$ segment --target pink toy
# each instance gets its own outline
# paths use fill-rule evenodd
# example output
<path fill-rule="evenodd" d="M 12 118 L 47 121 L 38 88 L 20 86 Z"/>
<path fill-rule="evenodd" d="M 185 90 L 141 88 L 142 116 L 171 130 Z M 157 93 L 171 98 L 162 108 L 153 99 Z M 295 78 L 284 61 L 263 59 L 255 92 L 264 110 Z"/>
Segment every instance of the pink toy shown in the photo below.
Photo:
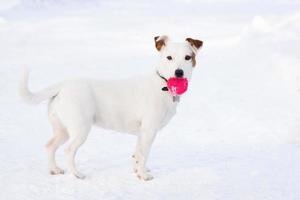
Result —
<path fill-rule="evenodd" d="M 173 96 L 180 95 L 187 91 L 188 87 L 188 80 L 185 78 L 181 78 L 171 77 L 173 78 L 169 78 L 167 82 L 167 86 L 169 90 Z"/>

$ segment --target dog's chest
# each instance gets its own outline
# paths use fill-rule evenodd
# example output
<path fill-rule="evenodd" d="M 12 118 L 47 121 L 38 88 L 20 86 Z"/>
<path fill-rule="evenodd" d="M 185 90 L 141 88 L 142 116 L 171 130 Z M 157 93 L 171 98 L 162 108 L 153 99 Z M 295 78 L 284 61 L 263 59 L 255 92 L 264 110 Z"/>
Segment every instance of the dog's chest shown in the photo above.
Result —
<path fill-rule="evenodd" d="M 172 118 L 176 113 L 176 111 L 177 103 L 173 103 L 172 101 L 172 103 L 168 105 L 167 104 L 165 108 L 163 117 L 160 124 L 160 128 L 159 126 L 160 129 L 167 125 Z"/>

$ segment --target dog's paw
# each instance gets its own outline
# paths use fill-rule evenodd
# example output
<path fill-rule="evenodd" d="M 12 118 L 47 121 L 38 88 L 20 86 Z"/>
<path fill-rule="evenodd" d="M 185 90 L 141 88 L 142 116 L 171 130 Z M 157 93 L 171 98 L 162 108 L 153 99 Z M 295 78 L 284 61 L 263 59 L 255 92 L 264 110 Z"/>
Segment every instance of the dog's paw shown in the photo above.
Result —
<path fill-rule="evenodd" d="M 57 167 L 56 167 L 52 169 L 50 169 L 50 174 L 53 175 L 64 174 L 64 170 L 61 169 Z"/>
<path fill-rule="evenodd" d="M 73 172 L 73 174 L 76 178 L 81 179 L 85 179 L 86 176 L 83 174 L 79 172 Z"/>
<path fill-rule="evenodd" d="M 154 178 L 151 174 L 147 172 L 143 172 L 137 171 L 137 177 L 142 180 L 147 181 L 152 180 Z"/>

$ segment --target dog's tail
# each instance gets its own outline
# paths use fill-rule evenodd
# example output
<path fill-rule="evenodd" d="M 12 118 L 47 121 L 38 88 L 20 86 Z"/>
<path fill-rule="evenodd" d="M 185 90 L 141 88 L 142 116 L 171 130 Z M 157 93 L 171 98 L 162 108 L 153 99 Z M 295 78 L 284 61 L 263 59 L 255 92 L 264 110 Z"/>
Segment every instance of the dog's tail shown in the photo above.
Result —
<path fill-rule="evenodd" d="M 23 100 L 27 103 L 33 105 L 37 104 L 41 102 L 49 99 L 57 95 L 60 89 L 60 84 L 57 84 L 44 89 L 38 92 L 34 93 L 30 92 L 28 88 L 28 82 L 29 70 L 26 68 L 22 74 L 22 76 L 19 85 L 19 93 Z"/>

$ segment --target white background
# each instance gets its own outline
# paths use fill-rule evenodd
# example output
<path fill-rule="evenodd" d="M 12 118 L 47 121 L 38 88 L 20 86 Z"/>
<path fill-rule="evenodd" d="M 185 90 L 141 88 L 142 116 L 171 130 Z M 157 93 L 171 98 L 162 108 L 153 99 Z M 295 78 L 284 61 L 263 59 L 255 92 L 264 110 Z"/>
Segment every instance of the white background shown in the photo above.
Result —
<path fill-rule="evenodd" d="M 276 1 L 199 0 L 152 1 L 48 0 L 0 0 L 0 189 L 0 199 L 178 199 L 256 199 L 299 199 L 300 195 L 300 43 L 300 2 L 296 0 Z M 133 175 L 130 157 L 135 145 L 135 137 L 97 128 L 93 129 L 88 140 L 80 150 L 77 158 L 78 168 L 88 176 L 84 181 L 68 176 L 49 176 L 47 170 L 47 162 L 44 144 L 52 135 L 47 119 L 47 103 L 34 107 L 27 106 L 19 98 L 17 92 L 18 81 L 23 66 L 31 69 L 30 86 L 34 92 L 68 77 L 90 77 L 104 79 L 117 79 L 150 72 L 157 62 L 157 52 L 154 47 L 154 36 L 166 34 L 176 41 L 183 41 L 187 36 L 205 41 L 199 55 L 189 91 L 182 99 L 177 114 L 167 127 L 160 132 L 153 146 L 149 164 L 155 179 L 149 182 L 141 182 Z M 58 162 L 65 169 L 63 148 L 58 153 Z"/>

